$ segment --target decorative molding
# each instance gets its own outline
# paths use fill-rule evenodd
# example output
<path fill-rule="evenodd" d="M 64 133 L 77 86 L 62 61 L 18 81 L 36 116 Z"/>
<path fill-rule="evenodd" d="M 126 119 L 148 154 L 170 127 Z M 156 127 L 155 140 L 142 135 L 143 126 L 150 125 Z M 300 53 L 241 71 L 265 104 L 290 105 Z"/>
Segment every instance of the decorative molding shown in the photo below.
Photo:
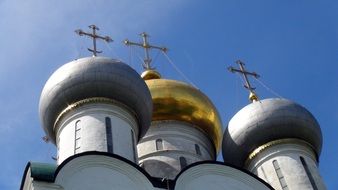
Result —
<path fill-rule="evenodd" d="M 63 119 L 66 114 L 72 111 L 77 108 L 82 107 L 82 106 L 94 103 L 101 103 L 113 105 L 121 107 L 127 110 L 136 118 L 137 118 L 137 116 L 135 112 L 127 106 L 124 104 L 115 100 L 103 97 L 92 97 L 94 98 L 89 98 L 78 101 L 70 105 L 61 112 L 56 119 L 53 126 L 54 131 L 55 129 L 59 124 L 59 122 Z"/>
<path fill-rule="evenodd" d="M 294 138 L 285 138 L 287 139 L 282 139 L 271 141 L 267 143 L 260 146 L 250 153 L 246 161 L 245 160 L 246 165 L 251 161 L 260 153 L 266 149 L 270 147 L 282 144 L 296 144 L 298 145 L 310 147 L 310 148 L 316 157 L 317 158 L 314 147 L 306 141 Z"/>

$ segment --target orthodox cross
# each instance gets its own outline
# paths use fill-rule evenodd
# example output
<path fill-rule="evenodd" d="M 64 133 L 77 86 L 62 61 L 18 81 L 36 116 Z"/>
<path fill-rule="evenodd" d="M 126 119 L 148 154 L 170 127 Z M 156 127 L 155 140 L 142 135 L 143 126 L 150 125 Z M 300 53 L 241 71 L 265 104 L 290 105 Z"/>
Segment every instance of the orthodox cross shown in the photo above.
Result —
<path fill-rule="evenodd" d="M 256 78 L 258 78 L 260 77 L 257 73 L 253 72 L 249 72 L 245 70 L 244 66 L 245 64 L 241 61 L 239 60 L 235 62 L 239 65 L 239 69 L 234 68 L 230 66 L 229 68 L 228 66 L 228 70 L 233 73 L 237 72 L 242 74 L 245 81 L 244 87 L 248 89 L 250 93 L 249 98 L 252 102 L 257 101 L 258 99 L 258 98 L 255 92 L 254 93 L 255 88 L 251 86 L 250 81 L 248 79 L 248 75 L 252 76 Z"/>
<path fill-rule="evenodd" d="M 149 70 L 153 69 L 150 64 L 151 64 L 152 59 L 150 57 L 149 50 L 152 49 L 157 49 L 162 51 L 165 52 L 168 50 L 166 47 L 162 47 L 151 45 L 148 43 L 148 39 L 149 35 L 146 33 L 144 32 L 139 35 L 142 36 L 143 40 L 143 43 L 137 43 L 129 41 L 128 39 L 124 40 L 124 44 L 127 45 L 133 45 L 138 46 L 144 48 L 145 52 L 145 56 L 143 65 L 144 69 Z"/>
<path fill-rule="evenodd" d="M 97 56 L 98 53 L 102 53 L 102 51 L 98 51 L 96 47 L 96 41 L 97 39 L 101 39 L 107 42 L 112 42 L 113 40 L 108 36 L 100 36 L 96 33 L 99 29 L 98 27 L 94 25 L 91 25 L 88 27 L 92 29 L 92 33 L 88 33 L 83 31 L 80 29 L 75 30 L 75 31 L 78 35 L 83 36 L 83 35 L 88 36 L 93 39 L 93 49 L 88 48 L 89 51 L 92 52 L 94 57 Z"/>

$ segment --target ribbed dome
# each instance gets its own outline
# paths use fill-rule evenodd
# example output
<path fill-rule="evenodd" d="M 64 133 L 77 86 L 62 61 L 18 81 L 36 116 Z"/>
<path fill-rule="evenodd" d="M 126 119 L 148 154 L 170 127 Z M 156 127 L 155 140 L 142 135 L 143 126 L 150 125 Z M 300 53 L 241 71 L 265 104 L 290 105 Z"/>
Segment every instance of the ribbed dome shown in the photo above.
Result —
<path fill-rule="evenodd" d="M 101 57 L 89 57 L 80 59 L 67 63 L 54 72 L 44 86 L 40 99 L 39 109 L 40 117 L 44 130 L 54 144 L 55 142 L 54 125 L 59 114 L 70 105 L 76 102 L 92 98 L 104 98 L 121 103 L 128 107 L 131 111 L 135 113 L 137 119 L 140 127 L 140 132 L 139 137 L 143 136 L 146 132 L 150 124 L 152 109 L 152 101 L 150 93 L 145 83 L 136 71 L 127 65 L 117 60 Z"/>
<path fill-rule="evenodd" d="M 221 146 L 222 126 L 220 117 L 217 110 L 207 96 L 197 89 L 187 84 L 177 81 L 173 80 L 159 79 L 153 79 L 151 80 L 146 80 L 146 84 L 147 84 L 151 93 L 153 102 L 153 114 L 152 119 L 153 121 L 166 120 L 174 120 L 186 122 L 192 124 L 207 134 L 210 139 L 214 144 L 215 148 L 217 152 L 219 151 Z"/>
<path fill-rule="evenodd" d="M 222 147 L 224 160 L 225 162 L 234 164 L 241 167 L 244 163 L 250 153 L 260 146 L 264 144 L 275 140 L 291 138 L 299 139 L 305 141 L 310 144 L 317 155 L 320 155 L 322 144 L 322 136 L 319 124 L 309 111 L 297 103 L 284 99 L 266 99 L 260 101 L 254 102 L 240 110 L 230 121 L 224 135 Z"/>

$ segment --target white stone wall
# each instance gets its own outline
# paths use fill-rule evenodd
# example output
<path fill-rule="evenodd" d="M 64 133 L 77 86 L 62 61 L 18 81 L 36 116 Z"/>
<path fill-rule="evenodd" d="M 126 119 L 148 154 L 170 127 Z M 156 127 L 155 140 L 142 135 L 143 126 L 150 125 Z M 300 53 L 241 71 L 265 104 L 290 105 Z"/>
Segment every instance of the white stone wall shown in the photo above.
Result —
<path fill-rule="evenodd" d="M 58 156 L 57 163 L 60 164 L 66 159 L 74 154 L 89 151 L 96 151 L 107 152 L 106 117 L 109 117 L 111 121 L 113 152 L 134 162 L 137 162 L 136 147 L 138 132 L 138 126 L 135 117 L 128 111 L 124 108 L 117 105 L 98 103 L 88 104 L 75 109 L 65 115 L 59 124 L 56 129 L 56 141 L 58 152 Z"/>
<path fill-rule="evenodd" d="M 283 144 L 274 145 L 265 149 L 256 156 L 253 160 L 248 163 L 247 169 L 255 174 L 264 180 L 271 185 L 277 190 L 285 190 L 287 189 L 291 190 L 295 189 L 310 190 L 314 189 L 322 190 L 326 189 L 322 179 L 319 173 L 316 160 L 314 153 L 310 147 L 306 145 L 298 144 L 287 144 L 285 143 Z M 303 164 L 301 161 L 301 156 L 306 163 L 307 167 L 309 168 L 310 174 L 307 173 Z M 311 176 L 313 177 L 313 185 L 310 180 Z M 278 166 L 276 169 L 276 164 Z M 312 187 L 314 185 L 317 187 Z"/>
<path fill-rule="evenodd" d="M 244 172 L 228 166 L 223 165 L 215 164 L 204 163 L 190 168 L 183 173 L 179 176 L 176 182 L 175 190 L 271 190 L 264 183 Z"/>
<path fill-rule="evenodd" d="M 147 177 L 137 169 L 125 162 L 117 159 L 105 156 L 97 155 L 89 155 L 76 158 L 63 167 L 57 175 L 55 180 L 55 184 L 58 184 L 66 190 L 105 190 L 110 189 L 133 190 L 152 190 L 153 186 Z"/>
<path fill-rule="evenodd" d="M 209 160 L 214 160 L 215 158 L 213 145 L 206 135 L 198 129 L 190 124 L 184 122 L 172 121 L 157 121 L 153 122 L 146 135 L 140 141 L 137 147 L 140 165 L 152 176 L 156 177 L 174 179 L 181 170 L 180 156 L 185 158 L 187 165 L 200 161 Z M 156 139 L 162 139 L 162 149 L 157 150 Z M 196 153 L 196 145 L 198 147 L 200 154 Z"/>
<path fill-rule="evenodd" d="M 33 180 L 30 171 L 28 171 L 23 188 L 23 190 L 106 190 L 110 189 L 127 190 L 153 190 L 168 189 L 165 187 L 161 188 L 153 186 L 151 179 L 147 178 L 142 172 L 133 166 L 121 160 L 103 155 L 82 155 L 84 156 L 74 158 L 65 164 L 56 174 L 54 182 L 46 182 Z M 204 190 L 208 189 L 213 190 L 229 189 L 244 190 L 268 190 L 269 188 L 263 183 L 252 176 L 240 170 L 225 165 L 213 163 L 202 163 L 204 164 L 197 165 L 188 169 L 177 178 L 174 189 L 177 190 Z"/>
<path fill-rule="evenodd" d="M 53 183 L 49 183 L 41 181 L 33 181 L 33 184 L 31 189 L 28 190 L 63 190 L 65 189 L 61 186 Z"/>

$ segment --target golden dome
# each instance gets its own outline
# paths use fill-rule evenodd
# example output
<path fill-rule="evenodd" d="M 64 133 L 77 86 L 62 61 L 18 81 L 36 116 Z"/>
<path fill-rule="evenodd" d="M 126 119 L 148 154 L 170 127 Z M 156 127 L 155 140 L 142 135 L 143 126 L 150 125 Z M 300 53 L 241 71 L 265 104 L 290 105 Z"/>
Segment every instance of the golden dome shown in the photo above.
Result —
<path fill-rule="evenodd" d="M 222 126 L 220 118 L 217 110 L 207 96 L 197 89 L 185 83 L 173 80 L 161 79 L 155 79 L 151 80 L 146 80 L 146 84 L 147 84 L 152 96 L 153 102 L 153 112 L 152 121 L 165 120 L 174 120 L 186 122 L 192 124 L 207 134 L 215 146 L 216 152 L 219 152 L 221 146 L 222 130 Z"/>
<path fill-rule="evenodd" d="M 160 73 L 155 70 L 149 69 L 150 70 L 145 70 L 141 75 L 141 77 L 145 80 L 158 79 L 162 78 L 161 77 Z"/>

